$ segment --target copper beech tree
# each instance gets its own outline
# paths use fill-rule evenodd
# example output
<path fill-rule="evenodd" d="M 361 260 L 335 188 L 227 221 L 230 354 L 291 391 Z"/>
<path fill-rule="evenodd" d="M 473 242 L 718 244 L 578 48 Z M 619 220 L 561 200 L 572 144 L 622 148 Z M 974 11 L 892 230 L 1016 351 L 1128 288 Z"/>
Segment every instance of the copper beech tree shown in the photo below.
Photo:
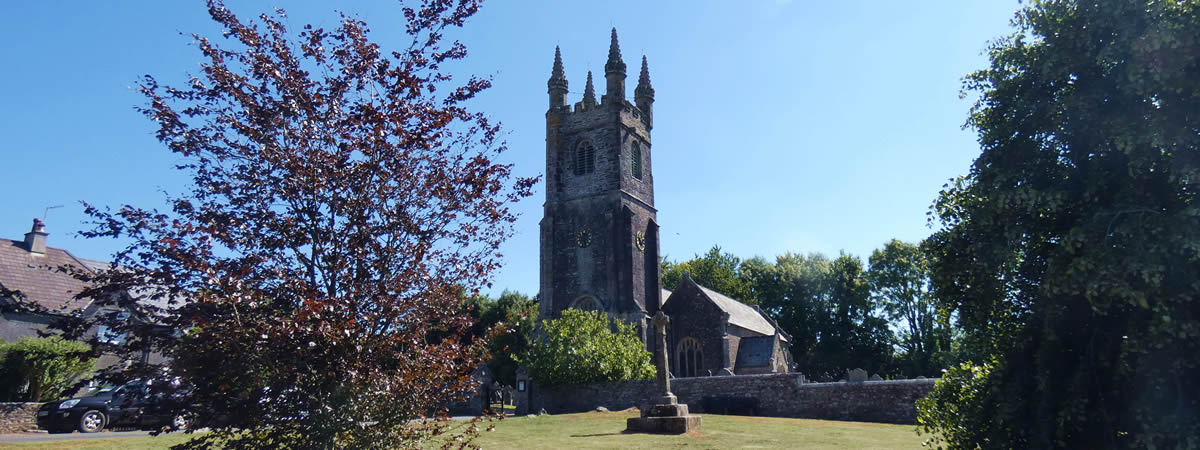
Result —
<path fill-rule="evenodd" d="M 200 72 L 184 86 L 165 87 L 148 75 L 139 84 L 149 103 L 139 110 L 159 125 L 156 137 L 182 160 L 178 168 L 192 178 L 187 194 L 169 199 L 170 211 L 162 212 L 126 206 L 116 210 L 88 206 L 97 226 L 90 237 L 125 237 L 133 242 L 118 254 L 113 269 L 94 277 L 95 288 L 83 294 L 101 302 L 120 302 L 139 311 L 139 321 L 109 324 L 130 335 L 120 351 L 152 350 L 167 356 L 170 374 L 190 385 L 192 426 L 213 429 L 188 446 L 393 448 L 449 431 L 431 420 L 461 393 L 483 358 L 480 344 L 465 336 L 471 322 L 459 306 L 460 297 L 485 286 L 499 262 L 498 245 L 513 232 L 513 203 L 528 195 L 536 179 L 517 177 L 495 159 L 504 149 L 496 125 L 465 104 L 491 84 L 487 79 L 454 80 L 442 66 L 467 55 L 463 44 L 443 41 L 443 32 L 460 26 L 479 8 L 479 0 L 427 1 L 402 7 L 410 46 L 392 53 L 369 41 L 366 23 L 344 14 L 335 30 L 306 26 L 295 36 L 286 28 L 283 10 L 244 22 L 218 1 L 208 3 L 209 15 L 225 29 L 223 41 L 193 36 L 205 59 Z M 161 371 L 151 363 L 128 370 Z"/>

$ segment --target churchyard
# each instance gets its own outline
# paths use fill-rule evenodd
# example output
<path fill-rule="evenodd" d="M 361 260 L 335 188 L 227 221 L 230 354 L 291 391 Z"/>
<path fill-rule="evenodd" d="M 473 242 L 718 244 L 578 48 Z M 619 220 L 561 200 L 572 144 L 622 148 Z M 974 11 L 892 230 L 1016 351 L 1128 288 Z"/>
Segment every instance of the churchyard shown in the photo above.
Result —
<path fill-rule="evenodd" d="M 534 449 L 620 449 L 715 448 L 862 449 L 886 448 L 891 449 L 920 448 L 924 437 L 916 435 L 913 426 L 870 423 L 705 414 L 703 427 L 698 431 L 682 435 L 632 434 L 624 433 L 627 419 L 639 415 L 637 410 L 515 417 L 492 422 L 495 426 L 494 431 L 483 431 L 473 443 L 484 449 L 505 448 Z M 95 449 L 118 448 L 124 450 L 165 448 L 183 442 L 187 435 L 171 434 L 158 437 L 124 439 L 0 445 L 0 449 L 14 448 L 65 449 Z M 438 448 L 441 443 L 433 442 L 429 448 Z"/>

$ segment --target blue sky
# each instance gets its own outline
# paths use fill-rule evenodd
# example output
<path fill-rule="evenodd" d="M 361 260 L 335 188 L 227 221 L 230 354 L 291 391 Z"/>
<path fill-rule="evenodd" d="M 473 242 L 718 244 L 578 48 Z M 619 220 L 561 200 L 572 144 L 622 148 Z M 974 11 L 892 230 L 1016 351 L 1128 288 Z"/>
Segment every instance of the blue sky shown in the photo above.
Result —
<path fill-rule="evenodd" d="M 851 253 L 864 258 L 892 237 L 915 242 L 930 234 L 925 212 L 941 187 L 949 178 L 965 174 L 979 151 L 973 131 L 961 129 L 972 100 L 959 98 L 962 76 L 985 66 L 987 41 L 1008 34 L 1016 1 L 818 2 L 796 0 L 551 2 L 491 0 L 458 36 L 469 48 L 469 58 L 452 69 L 457 74 L 493 75 L 495 86 L 474 104 L 504 124 L 510 149 L 505 156 L 522 176 L 543 172 L 546 88 L 555 45 L 561 46 L 574 103 L 580 99 L 587 70 L 602 78 L 610 27 L 617 27 L 632 86 L 641 54 L 647 56 L 656 93 L 653 165 L 663 255 L 682 261 L 717 244 L 740 257 L 798 252 Z M 120 247 L 116 241 L 79 239 L 74 233 L 86 227 L 81 200 L 100 205 L 162 206 L 162 190 L 179 194 L 188 181 L 171 167 L 176 160 L 153 136 L 154 126 L 132 109 L 144 101 L 131 86 L 145 73 L 171 84 L 196 71 L 201 57 L 187 34 L 220 35 L 201 1 L 152 1 L 111 2 L 10 2 L 0 10 L 0 87 L 0 190 L 0 236 L 19 240 L 48 206 L 65 205 L 48 213 L 49 244 L 88 258 L 105 259 Z M 544 194 L 539 186 L 536 195 L 520 204 L 517 235 L 504 245 L 505 266 L 495 277 L 496 292 L 507 287 L 532 295 L 537 290 L 538 226 Z M 332 27 L 338 19 L 331 2 L 229 0 L 229 7 L 246 18 L 279 6 L 287 10 L 294 30 L 307 23 Z M 393 1 L 345 2 L 344 9 L 369 22 L 374 40 L 387 49 L 405 46 L 399 4 Z"/>

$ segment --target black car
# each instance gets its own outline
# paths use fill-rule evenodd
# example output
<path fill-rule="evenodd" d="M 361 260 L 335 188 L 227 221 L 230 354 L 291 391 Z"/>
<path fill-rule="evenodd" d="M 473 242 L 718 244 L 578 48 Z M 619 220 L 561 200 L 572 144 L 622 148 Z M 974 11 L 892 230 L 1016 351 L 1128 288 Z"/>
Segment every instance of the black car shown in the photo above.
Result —
<path fill-rule="evenodd" d="M 37 423 L 39 428 L 52 432 L 69 432 L 75 430 L 85 433 L 93 433 L 106 428 L 125 427 L 152 429 L 165 427 L 181 429 L 187 425 L 185 417 L 179 412 L 185 404 L 186 389 L 181 388 L 177 380 L 132 381 L 113 390 L 103 390 L 91 396 L 46 403 L 37 412 Z"/>

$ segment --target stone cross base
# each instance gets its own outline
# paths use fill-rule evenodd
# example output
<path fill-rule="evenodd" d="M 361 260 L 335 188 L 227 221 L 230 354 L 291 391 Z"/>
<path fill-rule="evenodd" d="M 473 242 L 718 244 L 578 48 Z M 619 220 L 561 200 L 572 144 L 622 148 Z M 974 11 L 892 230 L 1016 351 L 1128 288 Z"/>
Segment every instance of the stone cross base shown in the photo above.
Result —
<path fill-rule="evenodd" d="M 687 404 L 657 404 L 644 411 L 642 417 L 627 419 L 627 427 L 626 432 L 657 433 L 681 434 L 694 430 L 698 430 L 701 424 L 701 416 L 689 415 Z"/>

